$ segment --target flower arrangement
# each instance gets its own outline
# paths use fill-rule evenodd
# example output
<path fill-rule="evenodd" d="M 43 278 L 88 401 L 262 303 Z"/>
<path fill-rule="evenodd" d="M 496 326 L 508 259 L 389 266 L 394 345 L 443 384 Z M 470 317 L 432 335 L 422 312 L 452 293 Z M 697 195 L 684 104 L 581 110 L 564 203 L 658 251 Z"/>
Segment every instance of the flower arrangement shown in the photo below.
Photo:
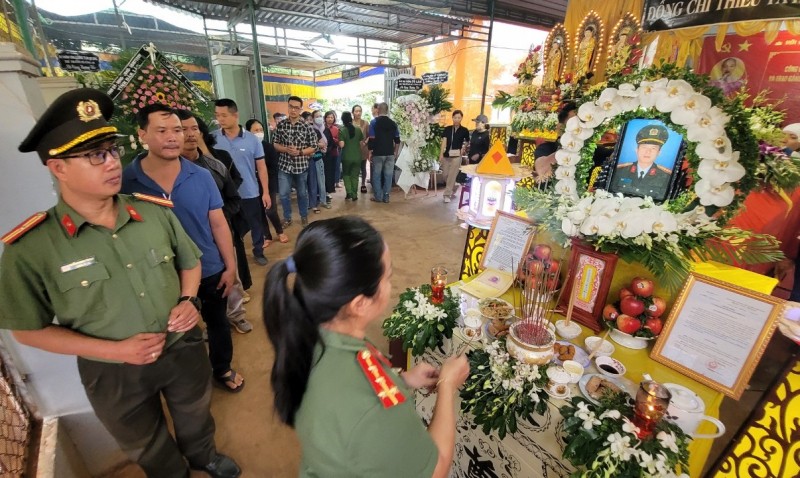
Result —
<path fill-rule="evenodd" d="M 657 425 L 651 438 L 639 439 L 637 435 L 638 429 L 631 420 L 635 412 L 625 396 L 619 393 L 605 395 L 596 406 L 579 397 L 575 397 L 559 410 L 564 420 L 565 447 L 563 456 L 580 469 L 572 476 L 578 478 L 603 478 L 611 476 L 622 478 L 688 478 L 688 446 L 690 439 L 678 426 L 666 420 L 662 420 Z"/>
<path fill-rule="evenodd" d="M 536 110 L 527 112 L 518 112 L 511 121 L 511 128 L 513 132 L 518 133 L 526 130 L 533 131 L 550 131 L 555 129 L 558 123 L 558 117 L 557 113 Z"/>
<path fill-rule="evenodd" d="M 726 100 L 719 89 L 709 85 L 708 79 L 670 64 L 646 69 L 631 75 L 610 78 L 607 87 L 596 96 L 584 95 L 576 116 L 568 121 L 556 155 L 555 183 L 550 191 L 534 191 L 524 188 L 515 189 L 515 202 L 533 217 L 539 217 L 558 233 L 584 239 L 602 251 L 616 253 L 628 261 L 641 262 L 670 289 L 676 290 L 688 274 L 690 261 L 694 259 L 746 263 L 771 262 L 783 258 L 774 237 L 733 228 L 722 228 L 739 207 L 747 193 L 757 185 L 758 146 L 751 132 L 747 113 L 738 103 Z M 673 200 L 657 205 L 649 198 L 630 198 L 612 195 L 602 190 L 587 192 L 587 180 L 594 165 L 593 156 L 597 141 L 606 130 L 615 129 L 636 118 L 658 119 L 683 136 L 687 144 L 685 157 L 692 184 Z"/>
<path fill-rule="evenodd" d="M 444 338 L 451 338 L 457 319 L 460 315 L 460 297 L 452 292 L 450 288 L 445 288 L 445 298 L 442 304 L 433 304 L 430 300 L 432 290 L 430 284 L 424 284 L 419 287 L 408 289 L 400 295 L 399 302 L 395 307 L 391 316 L 384 321 L 383 326 L 385 336 L 396 339 L 402 339 L 404 349 L 410 349 L 413 355 L 418 356 L 423 354 L 426 349 L 431 349 L 442 346 Z"/>
<path fill-rule="evenodd" d="M 762 162 L 759 166 L 757 174 L 764 186 L 769 186 L 780 195 L 785 196 L 787 191 L 791 192 L 800 185 L 800 158 L 786 155 L 783 149 L 763 143 L 760 146 Z"/>
<path fill-rule="evenodd" d="M 433 154 L 433 149 L 425 146 L 430 142 L 440 139 L 435 130 L 431 126 L 434 122 L 433 109 L 426 99 L 416 94 L 410 94 L 399 97 L 394 101 L 391 112 L 393 118 L 397 123 L 401 139 L 414 155 L 411 166 L 413 173 L 430 172 L 433 168 L 433 164 L 438 158 L 439 149 Z"/>
<path fill-rule="evenodd" d="M 468 354 L 471 372 L 460 393 L 462 412 L 472 412 L 476 425 L 481 425 L 484 433 L 488 434 L 495 429 L 502 440 L 508 432 L 513 433 L 518 429 L 518 420 L 524 419 L 531 420 L 531 415 L 535 412 L 541 414 L 545 412 L 547 395 L 545 389 L 548 379 L 545 373 L 546 366 L 529 365 L 510 356 L 506 348 L 506 339 L 500 339 L 486 346 L 484 350 L 476 349 Z"/>
<path fill-rule="evenodd" d="M 132 82 L 127 85 L 120 96 L 119 104 L 124 115 L 134 115 L 142 108 L 149 104 L 162 103 L 166 104 L 173 108 L 193 110 L 197 107 L 194 95 L 170 73 L 163 67 L 157 68 L 150 65 L 141 69 Z"/>
<path fill-rule="evenodd" d="M 534 46 L 536 47 L 531 48 L 526 58 L 519 65 L 516 72 L 512 75 L 521 83 L 525 82 L 530 83 L 537 75 L 541 67 L 541 45 Z"/>

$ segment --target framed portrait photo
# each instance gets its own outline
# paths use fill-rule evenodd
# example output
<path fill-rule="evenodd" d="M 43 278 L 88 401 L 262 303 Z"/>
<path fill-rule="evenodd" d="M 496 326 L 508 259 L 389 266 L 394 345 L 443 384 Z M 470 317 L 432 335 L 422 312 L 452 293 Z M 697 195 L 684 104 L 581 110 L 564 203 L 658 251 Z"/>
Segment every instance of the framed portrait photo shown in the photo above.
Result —
<path fill-rule="evenodd" d="M 733 284 L 695 273 L 691 273 L 674 304 L 663 329 L 651 353 L 651 358 L 668 366 L 693 379 L 737 400 L 741 397 L 777 325 L 777 320 L 783 312 L 786 302 L 779 298 L 752 291 Z"/>
<path fill-rule="evenodd" d="M 568 278 L 565 284 L 560 304 L 565 311 L 574 292 L 575 293 L 572 319 L 582 324 L 596 332 L 600 331 L 602 327 L 600 318 L 607 299 L 617 260 L 617 255 L 597 251 L 591 246 L 575 241 L 572 245 L 572 255 L 570 261 Z"/>
<path fill-rule="evenodd" d="M 649 195 L 657 204 L 670 198 L 680 191 L 683 175 L 681 168 L 685 147 L 684 139 L 681 134 L 666 126 L 662 121 L 649 119 L 633 119 L 626 123 L 620 133 L 620 138 L 611 159 L 604 189 L 612 193 L 621 193 L 626 196 L 644 197 Z"/>

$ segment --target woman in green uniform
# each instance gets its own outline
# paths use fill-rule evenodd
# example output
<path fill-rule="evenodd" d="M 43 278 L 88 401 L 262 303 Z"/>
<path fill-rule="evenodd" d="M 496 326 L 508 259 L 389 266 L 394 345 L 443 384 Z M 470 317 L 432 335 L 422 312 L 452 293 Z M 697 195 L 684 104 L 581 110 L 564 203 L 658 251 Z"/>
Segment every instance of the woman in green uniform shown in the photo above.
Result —
<path fill-rule="evenodd" d="M 362 157 L 361 150 L 361 144 L 364 140 L 363 129 L 354 127 L 352 114 L 348 112 L 344 112 L 341 119 L 345 127 L 339 131 L 339 144 L 342 149 L 342 157 L 343 177 L 346 193 L 346 200 L 351 200 L 356 201 L 358 198 L 358 178 L 361 168 Z"/>
<path fill-rule="evenodd" d="M 380 234 L 364 220 L 354 217 L 340 217 L 312 223 L 300 233 L 293 255 L 271 268 L 265 285 L 264 320 L 276 354 L 271 379 L 277 413 L 283 422 L 295 428 L 303 449 L 300 477 L 445 477 L 449 473 L 455 445 L 456 396 L 470 370 L 465 356 L 449 358 L 439 371 L 425 362 L 400 375 L 394 373 L 386 360 L 365 338 L 367 328 L 383 317 L 391 295 L 391 255 Z M 438 387 L 436 408 L 427 432 L 415 411 L 412 388 Z"/>

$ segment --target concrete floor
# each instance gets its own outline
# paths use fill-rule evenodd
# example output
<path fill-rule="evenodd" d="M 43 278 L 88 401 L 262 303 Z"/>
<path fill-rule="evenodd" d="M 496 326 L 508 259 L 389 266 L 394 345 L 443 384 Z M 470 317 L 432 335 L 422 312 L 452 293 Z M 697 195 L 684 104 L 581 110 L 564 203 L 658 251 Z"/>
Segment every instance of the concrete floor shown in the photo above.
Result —
<path fill-rule="evenodd" d="M 264 251 L 271 264 L 261 267 L 250 261 L 254 284 L 250 291 L 253 300 L 247 305 L 247 317 L 253 323 L 254 331 L 244 335 L 234 332 L 234 368 L 245 376 L 246 387 L 240 394 L 231 394 L 214 387 L 212 401 L 212 411 L 217 427 L 216 435 L 217 449 L 235 459 L 243 471 L 242 477 L 297 477 L 301 449 L 292 430 L 280 423 L 273 414 L 269 377 L 273 355 L 261 318 L 261 293 L 266 274 L 274 261 L 289 256 L 300 228 L 295 202 L 293 216 L 296 222 L 286 232 L 292 240 L 287 244 L 274 243 Z M 441 190 L 437 196 L 421 191 L 404 198 L 401 190 L 393 189 L 390 204 L 370 202 L 366 194 L 357 202 L 345 202 L 343 188 L 334 194 L 333 209 L 322 209 L 320 214 L 309 214 L 310 222 L 342 215 L 359 215 L 372 223 L 383 235 L 393 255 L 393 305 L 400 293 L 407 288 L 419 285 L 429 280 L 429 272 L 432 265 L 442 263 L 452 272 L 452 279 L 457 281 L 466 233 L 455 219 L 456 201 L 444 205 Z M 376 322 L 367 336 L 384 351 L 388 352 L 388 344 L 381 331 L 380 322 Z M 110 475 L 114 478 L 137 478 L 145 476 L 134 464 Z M 193 473 L 193 477 L 203 477 L 205 473 Z"/>
<path fill-rule="evenodd" d="M 216 442 L 220 451 L 233 457 L 243 469 L 242 477 L 296 477 L 300 458 L 300 446 L 292 430 L 279 422 L 273 415 L 269 375 L 273 357 L 261 318 L 261 292 L 266 274 L 273 261 L 284 258 L 291 253 L 299 227 L 297 223 L 286 231 L 291 240 L 288 244 L 273 243 L 265 252 L 271 263 L 263 268 L 250 261 L 254 284 L 250 291 L 253 300 L 247 305 L 247 316 L 254 326 L 253 332 L 245 335 L 234 333 L 234 368 L 243 374 L 246 380 L 246 387 L 240 394 L 230 394 L 215 387 L 212 400 L 212 412 L 217 423 Z M 455 219 L 456 203 L 444 204 L 441 195 L 420 191 L 404 199 L 402 191 L 394 189 L 390 204 L 373 203 L 364 194 L 357 203 L 344 202 L 344 190 L 338 190 L 334 197 L 333 208 L 308 217 L 313 221 L 343 215 L 359 215 L 371 222 L 385 237 L 393 256 L 393 305 L 401 292 L 429 280 L 429 270 L 432 265 L 442 263 L 452 272 L 452 280 L 458 279 L 466 232 Z M 728 433 L 715 442 L 706 471 L 730 442 L 732 436 L 763 394 L 766 383 L 754 384 L 739 402 L 726 399 L 721 410 L 722 419 L 728 426 Z M 789 350 L 783 337 L 775 337 L 753 382 L 769 382 L 775 375 Z M 129 465 L 107 477 L 112 478 L 140 478 L 145 476 L 137 466 Z M 386 353 L 389 345 L 381 333 L 380 322 L 376 322 L 368 337 Z M 205 473 L 193 472 L 192 477 L 204 477 Z M 298 218 L 295 202 L 293 217 Z M 769 357 L 777 352 L 781 357 Z"/>

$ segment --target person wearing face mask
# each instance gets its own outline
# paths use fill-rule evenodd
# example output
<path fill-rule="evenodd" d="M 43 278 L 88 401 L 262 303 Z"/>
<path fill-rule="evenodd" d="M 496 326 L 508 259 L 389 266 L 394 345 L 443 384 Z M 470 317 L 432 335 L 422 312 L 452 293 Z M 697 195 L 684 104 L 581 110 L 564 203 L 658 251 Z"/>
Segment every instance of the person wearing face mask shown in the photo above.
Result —
<path fill-rule="evenodd" d="M 800 157 L 800 123 L 792 123 L 783 128 L 782 130 L 785 135 L 782 145 L 784 148 L 784 153 L 790 156 Z"/>
<path fill-rule="evenodd" d="M 325 201 L 330 204 L 332 200 L 330 195 L 334 193 L 339 181 L 339 169 L 341 165 L 339 143 L 339 129 L 336 123 L 337 118 L 335 111 L 327 111 L 324 116 L 324 123 L 325 127 L 324 132 L 327 142 L 328 147 L 324 157 L 326 185 L 327 196 Z"/>
<path fill-rule="evenodd" d="M 331 203 L 326 200 L 326 177 L 325 172 L 324 155 L 327 150 L 327 140 L 324 132 L 325 130 L 324 121 L 321 110 L 315 110 L 310 113 L 309 121 L 317 136 L 318 146 L 316 151 L 312 156 L 312 166 L 315 170 L 316 176 L 316 189 L 311 189 L 309 194 L 314 196 L 317 200 L 316 204 L 320 204 L 324 207 L 328 209 L 332 207 Z M 319 208 L 315 208 L 313 212 L 320 213 Z"/>
<path fill-rule="evenodd" d="M 318 157 L 316 151 L 311 157 L 309 164 L 307 183 L 309 202 L 308 208 L 312 210 L 316 214 L 320 213 L 319 205 L 320 201 L 320 197 L 316 193 L 318 190 L 318 184 L 320 179 L 317 174 L 317 170 L 315 166 L 315 159 Z M 313 114 L 309 111 L 304 111 L 301 115 L 302 120 L 313 128 Z"/>
<path fill-rule="evenodd" d="M 268 185 L 270 193 L 271 206 L 265 209 L 264 234 L 264 248 L 268 247 L 274 241 L 268 224 L 271 223 L 280 242 L 285 244 L 290 240 L 285 233 L 277 209 L 278 173 L 278 164 L 277 153 L 273 145 L 265 139 L 265 134 L 262 123 L 255 119 L 250 119 L 245 124 L 245 129 L 255 135 L 262 143 L 265 153 L 265 159 L 268 175 Z"/>
<path fill-rule="evenodd" d="M 475 164 L 479 162 L 488 151 L 490 147 L 490 135 L 488 129 L 488 117 L 484 114 L 479 115 L 473 120 L 476 124 L 475 130 L 472 133 L 469 142 L 469 149 L 468 156 L 470 164 Z"/>

